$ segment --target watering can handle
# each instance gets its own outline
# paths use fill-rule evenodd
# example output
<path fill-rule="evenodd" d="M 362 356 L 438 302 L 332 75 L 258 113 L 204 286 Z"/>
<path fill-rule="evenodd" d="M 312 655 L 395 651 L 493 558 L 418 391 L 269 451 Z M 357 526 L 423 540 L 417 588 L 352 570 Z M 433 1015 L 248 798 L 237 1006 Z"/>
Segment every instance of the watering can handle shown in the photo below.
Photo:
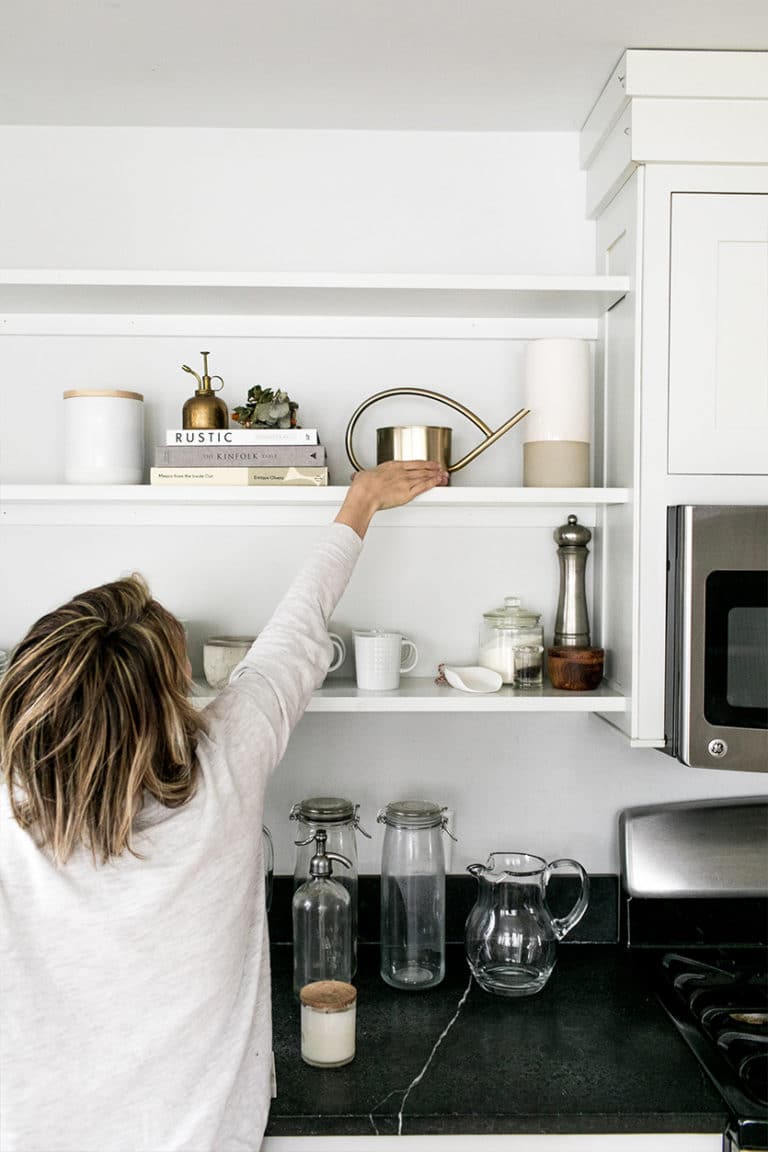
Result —
<path fill-rule="evenodd" d="M 462 404 L 443 395 L 430 390 L 415 388 L 396 388 L 380 392 L 368 398 L 357 408 L 349 422 L 346 433 L 346 449 L 349 460 L 357 472 L 363 470 L 352 449 L 352 439 L 354 428 L 359 418 L 366 409 L 379 400 L 390 397 L 405 395 L 415 395 L 438 401 L 457 411 L 471 421 L 487 438 L 456 464 L 448 465 L 448 472 L 456 471 L 466 465 L 488 446 L 493 443 L 528 413 L 528 409 L 521 409 L 495 432 L 478 416 Z"/>

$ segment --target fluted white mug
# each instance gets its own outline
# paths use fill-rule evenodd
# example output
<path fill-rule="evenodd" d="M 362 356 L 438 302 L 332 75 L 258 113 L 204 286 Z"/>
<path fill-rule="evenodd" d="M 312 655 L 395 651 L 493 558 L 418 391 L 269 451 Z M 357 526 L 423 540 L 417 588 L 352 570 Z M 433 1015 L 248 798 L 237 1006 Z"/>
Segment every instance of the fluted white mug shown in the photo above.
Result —
<path fill-rule="evenodd" d="M 398 689 L 401 673 L 410 672 L 415 666 L 418 659 L 418 651 L 414 643 L 399 633 L 373 629 L 373 630 L 354 630 L 356 677 L 357 687 L 364 690 L 384 691 Z"/>

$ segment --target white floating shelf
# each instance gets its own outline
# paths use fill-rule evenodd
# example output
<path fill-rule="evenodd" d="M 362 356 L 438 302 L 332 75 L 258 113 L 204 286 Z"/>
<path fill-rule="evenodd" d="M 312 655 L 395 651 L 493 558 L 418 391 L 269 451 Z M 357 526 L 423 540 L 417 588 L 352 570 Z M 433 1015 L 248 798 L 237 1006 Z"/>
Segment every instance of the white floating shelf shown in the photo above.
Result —
<path fill-rule="evenodd" d="M 547 682 L 541 689 L 516 689 L 505 686 L 495 693 L 473 695 L 449 687 L 436 685 L 432 678 L 402 676 L 399 690 L 387 692 L 371 692 L 358 689 L 353 681 L 330 679 L 312 696 L 307 712 L 444 712 L 449 713 L 570 712 L 623 712 L 628 710 L 628 699 L 604 685 L 592 692 L 572 692 L 553 689 Z M 218 695 L 205 685 L 198 683 L 192 702 L 201 709 Z"/>
<path fill-rule="evenodd" d="M 229 272 L 53 269 L 0 269 L 0 313 L 17 314 L 45 313 L 129 315 L 459 317 L 567 319 L 599 317 L 626 294 L 630 285 L 628 277 L 606 276 L 530 276 L 438 274 L 394 274 Z"/>
<path fill-rule="evenodd" d="M 207 526 L 319 526 L 330 523 L 349 489 L 342 486 L 312 487 L 165 486 L 22 484 L 0 484 L 0 517 L 5 525 L 44 526 L 176 525 Z M 628 503 L 631 491 L 624 488 L 445 487 L 424 493 L 407 506 L 378 513 L 374 526 L 438 526 L 549 525 L 557 522 L 571 510 L 579 509 L 582 522 L 593 525 L 598 506 Z"/>

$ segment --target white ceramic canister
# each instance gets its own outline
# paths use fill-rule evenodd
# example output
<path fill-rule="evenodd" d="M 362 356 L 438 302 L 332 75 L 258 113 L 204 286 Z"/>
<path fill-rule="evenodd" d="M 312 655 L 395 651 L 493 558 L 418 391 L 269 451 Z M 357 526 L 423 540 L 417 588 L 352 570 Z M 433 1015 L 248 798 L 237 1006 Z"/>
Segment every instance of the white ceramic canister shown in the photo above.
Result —
<path fill-rule="evenodd" d="M 143 395 L 132 391 L 100 389 L 78 390 L 64 391 L 64 479 L 67 484 L 141 484 L 144 478 L 144 414 Z"/>

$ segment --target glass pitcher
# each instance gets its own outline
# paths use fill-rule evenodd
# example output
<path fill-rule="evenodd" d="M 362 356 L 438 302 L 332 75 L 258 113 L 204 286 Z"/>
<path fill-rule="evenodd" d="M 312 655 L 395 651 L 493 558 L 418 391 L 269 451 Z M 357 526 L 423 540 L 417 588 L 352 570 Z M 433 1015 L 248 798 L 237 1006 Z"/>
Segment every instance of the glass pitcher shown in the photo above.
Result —
<path fill-rule="evenodd" d="M 587 908 L 589 896 L 589 879 L 583 867 L 575 860 L 561 858 L 550 863 L 531 854 L 497 852 L 490 855 L 486 864 L 471 864 L 466 870 L 479 881 L 478 895 L 465 925 L 465 950 L 468 963 L 477 983 L 485 990 L 502 996 L 517 997 L 533 995 L 542 989 L 551 975 L 556 959 L 556 945 L 582 918 Z M 546 902 L 547 886 L 552 873 L 563 868 L 574 869 L 580 877 L 581 891 L 571 911 L 562 918 L 552 917 Z"/>

